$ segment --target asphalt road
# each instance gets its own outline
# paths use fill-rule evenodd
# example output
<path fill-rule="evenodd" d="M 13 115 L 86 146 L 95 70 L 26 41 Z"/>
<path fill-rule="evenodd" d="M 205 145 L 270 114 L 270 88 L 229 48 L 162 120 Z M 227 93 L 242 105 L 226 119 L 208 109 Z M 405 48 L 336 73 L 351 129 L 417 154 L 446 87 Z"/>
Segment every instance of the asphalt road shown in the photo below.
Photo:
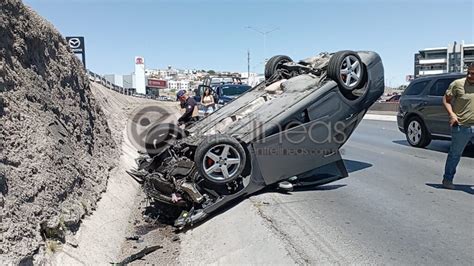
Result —
<path fill-rule="evenodd" d="M 198 227 L 186 233 L 182 243 L 181 262 L 188 263 L 199 261 L 203 263 L 280 263 L 313 264 L 317 263 L 342 264 L 424 264 L 437 265 L 464 264 L 473 265 L 474 254 L 474 152 L 469 152 L 462 158 L 455 180 L 458 190 L 445 190 L 439 186 L 450 142 L 434 141 L 426 150 L 410 147 L 394 122 L 364 120 L 343 149 L 343 157 L 350 173 L 349 177 L 327 185 L 296 191 L 289 194 L 267 193 L 254 196 Z"/>

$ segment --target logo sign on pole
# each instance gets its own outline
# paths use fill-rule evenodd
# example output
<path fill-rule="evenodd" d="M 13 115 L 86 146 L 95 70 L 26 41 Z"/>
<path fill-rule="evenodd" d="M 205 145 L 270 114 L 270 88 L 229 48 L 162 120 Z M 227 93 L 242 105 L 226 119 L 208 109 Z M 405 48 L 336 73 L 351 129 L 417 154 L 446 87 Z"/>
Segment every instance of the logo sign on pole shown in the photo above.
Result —
<path fill-rule="evenodd" d="M 66 37 L 66 42 L 67 40 L 68 45 L 73 53 L 77 54 L 81 54 L 82 58 L 82 63 L 83 61 L 84 68 L 86 68 L 85 53 L 85 48 L 84 37 L 79 37 L 75 36 L 73 37 Z"/>
<path fill-rule="evenodd" d="M 135 71 L 134 73 L 135 77 L 135 81 L 134 85 L 138 94 L 142 94 L 145 95 L 146 93 L 146 86 L 145 65 L 145 61 L 143 57 L 141 56 L 136 56 L 135 59 Z"/>
<path fill-rule="evenodd" d="M 144 63 L 144 58 L 142 57 L 136 57 L 135 60 L 135 64 L 138 65 L 143 65 Z"/>

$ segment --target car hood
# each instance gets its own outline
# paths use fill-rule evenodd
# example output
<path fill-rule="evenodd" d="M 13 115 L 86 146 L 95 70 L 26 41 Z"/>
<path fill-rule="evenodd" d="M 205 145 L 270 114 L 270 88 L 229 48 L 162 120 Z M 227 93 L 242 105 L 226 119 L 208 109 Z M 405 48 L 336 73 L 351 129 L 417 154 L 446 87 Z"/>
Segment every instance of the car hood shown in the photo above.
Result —
<path fill-rule="evenodd" d="M 239 96 L 237 95 L 223 95 L 219 97 L 219 99 L 227 102 L 227 101 L 231 101 Z"/>

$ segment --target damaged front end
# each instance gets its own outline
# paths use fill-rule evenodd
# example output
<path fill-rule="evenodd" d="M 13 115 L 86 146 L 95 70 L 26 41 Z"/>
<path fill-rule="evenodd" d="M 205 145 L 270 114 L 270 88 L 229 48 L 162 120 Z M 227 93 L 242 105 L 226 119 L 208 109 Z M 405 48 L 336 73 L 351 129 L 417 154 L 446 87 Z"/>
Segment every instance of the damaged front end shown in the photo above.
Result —
<path fill-rule="evenodd" d="M 203 210 L 219 201 L 227 195 L 235 194 L 244 187 L 244 178 L 240 177 L 221 184 L 207 180 L 199 174 L 198 169 L 194 160 L 196 149 L 197 148 L 177 141 L 175 144 L 167 148 L 159 154 L 153 156 L 143 155 L 136 160 L 139 169 L 128 172 L 142 181 L 145 194 L 154 200 L 180 210 L 180 216 L 175 218 L 174 226 L 180 228 L 186 225 L 191 225 L 204 219 L 209 214 L 203 211 Z"/>

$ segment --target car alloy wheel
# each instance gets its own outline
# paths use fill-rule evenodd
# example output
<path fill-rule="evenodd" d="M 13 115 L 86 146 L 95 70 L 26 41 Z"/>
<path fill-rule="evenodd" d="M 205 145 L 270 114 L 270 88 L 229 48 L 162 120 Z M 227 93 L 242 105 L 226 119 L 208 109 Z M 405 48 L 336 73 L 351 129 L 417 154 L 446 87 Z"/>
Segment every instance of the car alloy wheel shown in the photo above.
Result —
<path fill-rule="evenodd" d="M 419 145 L 421 141 L 423 133 L 423 130 L 421 124 L 416 120 L 412 120 L 409 124 L 407 130 L 407 136 L 410 143 L 411 144 L 415 146 Z"/>
<path fill-rule="evenodd" d="M 359 84 L 359 81 L 362 77 L 362 67 L 358 58 L 357 58 L 353 55 L 347 55 L 342 61 L 340 67 L 340 77 L 341 79 L 347 87 L 354 88 Z"/>
<path fill-rule="evenodd" d="M 230 180 L 236 177 L 240 166 L 241 159 L 239 154 L 235 148 L 230 145 L 226 144 L 218 145 L 213 147 L 205 154 L 203 162 L 203 169 L 209 177 L 216 181 L 221 182 L 226 180 Z"/>
<path fill-rule="evenodd" d="M 365 86 L 367 78 L 366 70 L 364 65 L 361 59 L 357 53 L 353 51 L 340 51 L 333 54 L 330 59 L 327 68 L 327 74 L 329 78 L 335 81 L 338 85 L 342 93 L 348 98 L 352 99 L 356 99 L 357 95 L 353 94 L 354 91 L 361 89 Z"/>
<path fill-rule="evenodd" d="M 199 174 L 209 181 L 214 184 L 226 184 L 240 177 L 246 165 L 246 152 L 240 143 L 234 138 L 230 136 L 219 134 L 206 137 L 197 148 L 195 154 L 195 161 Z"/>

